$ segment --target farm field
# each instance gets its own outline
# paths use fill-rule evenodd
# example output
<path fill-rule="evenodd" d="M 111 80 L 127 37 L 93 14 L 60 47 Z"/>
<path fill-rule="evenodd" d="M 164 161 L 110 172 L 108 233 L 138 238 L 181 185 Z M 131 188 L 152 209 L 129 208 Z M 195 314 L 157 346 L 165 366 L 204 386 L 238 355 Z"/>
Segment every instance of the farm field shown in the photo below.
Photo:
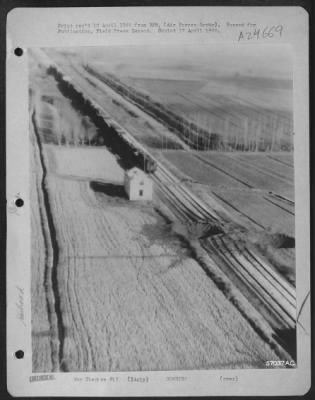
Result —
<path fill-rule="evenodd" d="M 220 90 L 214 91 L 207 89 L 213 98 L 209 99 L 201 90 L 193 92 L 189 91 L 185 92 L 185 88 L 198 86 L 198 81 L 158 80 L 157 85 L 167 85 L 167 94 L 165 98 L 157 96 L 154 90 L 149 92 L 141 90 L 130 81 L 112 74 L 107 74 L 98 69 L 87 67 L 87 72 L 112 87 L 117 89 L 123 98 L 130 100 L 149 114 L 154 114 L 158 119 L 162 118 L 171 130 L 175 129 L 177 136 L 194 148 L 205 150 L 228 151 L 238 150 L 245 151 L 277 151 L 282 150 L 289 151 L 293 150 L 292 115 L 290 111 L 277 110 L 277 105 L 272 110 L 259 104 L 255 105 L 255 100 L 250 95 L 246 101 L 244 95 L 235 96 L 230 93 L 229 97 L 223 96 Z M 282 97 L 292 98 L 291 94 L 283 93 Z M 209 87 L 209 82 L 204 85 Z M 271 98 L 277 97 L 270 94 Z"/>
<path fill-rule="evenodd" d="M 139 94 L 145 96 L 153 102 L 157 102 L 209 133 L 218 135 L 219 141 L 215 146 L 209 142 L 213 150 L 229 150 L 233 149 L 254 151 L 258 149 L 267 151 L 292 150 L 293 146 L 292 87 L 292 80 L 271 79 L 245 76 L 206 77 L 188 70 L 185 78 L 175 70 L 171 71 L 163 69 L 155 72 L 155 77 L 146 77 L 147 72 L 143 71 L 144 77 L 133 77 L 133 71 L 126 68 L 122 73 L 119 69 L 113 73 L 120 81 Z M 92 68 L 102 75 L 107 73 L 103 66 L 92 64 Z"/>
<path fill-rule="evenodd" d="M 41 301 L 46 297 L 46 307 L 34 300 L 34 309 L 43 315 L 34 320 L 40 329 L 33 332 L 33 365 L 35 370 L 86 371 L 114 371 L 231 368 L 262 368 L 266 359 L 277 359 L 284 350 L 295 358 L 295 343 L 283 343 L 282 335 L 294 335 L 294 315 L 286 325 L 271 304 L 254 296 L 243 278 L 233 276 L 233 263 L 224 269 L 221 264 L 229 257 L 239 264 L 245 263 L 255 276 L 261 276 L 258 264 L 253 267 L 243 254 L 258 254 L 265 269 L 270 264 L 272 274 L 278 272 L 290 282 L 294 299 L 295 271 L 293 153 L 274 151 L 258 152 L 258 144 L 264 136 L 262 126 L 250 139 L 250 123 L 231 132 L 229 139 L 221 142 L 219 151 L 193 151 L 179 132 L 168 124 L 173 115 L 150 113 L 122 94 L 119 86 L 117 91 L 70 58 L 57 55 L 56 59 L 69 76 L 63 80 L 47 70 L 49 94 L 44 90 L 45 70 L 34 80 L 32 90 L 39 93 L 34 99 L 32 120 L 37 126 L 38 149 L 34 148 L 34 161 L 37 151 L 40 162 L 35 183 L 40 215 L 34 210 L 33 224 L 41 223 L 42 231 L 35 226 L 35 241 L 38 234 L 39 256 L 35 257 L 33 292 L 41 284 L 37 277 L 45 281 L 45 290 L 39 289 Z M 133 160 L 126 150 L 120 152 L 111 142 L 119 138 L 109 123 L 110 118 L 121 125 L 162 163 L 151 176 L 157 186 L 152 203 L 128 202 L 123 188 L 124 170 Z M 76 91 L 67 90 L 69 79 L 83 93 L 100 105 L 105 113 L 105 124 L 99 123 L 100 115 L 89 110 Z M 203 79 L 190 79 L 188 75 L 181 83 L 177 78 L 178 91 L 206 91 Z M 246 119 L 247 106 L 244 99 L 231 107 L 223 125 L 224 130 L 238 115 Z M 272 141 L 276 150 L 285 136 L 283 129 Z M 233 151 L 229 144 L 243 141 L 243 151 Z M 222 235 L 223 249 L 217 249 L 216 240 L 217 231 Z M 282 102 L 280 113 L 284 118 L 290 106 Z M 220 97 L 219 87 L 216 94 L 217 106 L 229 100 Z M 261 98 L 254 103 L 268 116 Z M 39 271 L 40 256 L 45 258 L 45 272 Z M 278 82 L 274 90 L 289 90 Z M 244 86 L 253 84 L 257 94 L 257 82 L 245 82 Z M 235 249 L 245 242 L 244 253 Z M 194 121 L 188 107 L 184 114 Z M 206 129 L 207 119 L 198 115 L 199 121 L 203 120 Z M 194 98 L 196 110 L 203 108 Z M 210 99 L 205 108 L 213 111 Z M 269 82 L 271 91 L 275 82 Z M 38 354 L 40 347 L 45 354 Z"/>
<path fill-rule="evenodd" d="M 279 153 L 275 152 L 266 154 L 266 153 L 257 153 L 244 153 L 246 154 L 238 153 L 231 153 L 230 157 L 233 157 L 242 162 L 246 165 L 258 171 L 265 172 L 281 179 L 286 180 L 293 183 L 294 179 L 294 159 L 293 161 L 294 153 Z"/>
<path fill-rule="evenodd" d="M 295 167 L 294 166 L 294 164 L 293 155 L 289 156 L 288 154 L 282 153 L 276 153 L 278 154 L 270 155 L 269 154 L 269 158 L 273 159 L 287 166 Z"/>
<path fill-rule="evenodd" d="M 189 176 L 197 182 L 210 185 L 216 188 L 227 188 L 254 189 L 266 191 L 272 191 L 294 200 L 293 169 L 289 166 L 271 159 L 271 153 L 244 153 L 240 152 L 236 153 L 222 152 L 192 152 L 167 150 L 162 152 L 163 156 L 171 162 L 185 174 Z M 289 160 L 286 162 L 291 163 L 292 156 L 290 153 L 282 156 L 283 160 Z M 278 158 L 278 153 L 274 156 Z"/>
<path fill-rule="evenodd" d="M 84 89 L 88 90 L 87 82 L 95 88 L 93 96 L 105 106 L 110 114 L 129 129 L 145 144 L 152 148 L 165 147 L 166 142 L 170 148 L 183 148 L 183 142 L 195 148 L 201 145 L 204 150 L 219 150 L 229 151 L 233 150 L 250 151 L 262 150 L 275 152 L 280 150 L 289 151 L 293 150 L 293 107 L 292 100 L 293 86 L 289 71 L 285 76 L 275 75 L 270 77 L 241 74 L 224 71 L 223 75 L 216 73 L 210 68 L 173 64 L 172 55 L 170 55 L 167 67 L 164 60 L 158 57 L 152 66 L 149 58 L 143 66 L 135 68 L 133 59 L 131 63 L 114 63 L 112 49 L 108 49 L 111 58 L 106 57 L 106 50 L 100 59 L 94 55 L 81 59 L 80 52 L 69 54 L 63 51 L 48 51 L 49 55 L 63 66 L 67 74 L 76 69 L 76 80 Z M 180 121 L 179 131 L 172 133 L 168 131 L 170 127 L 166 121 L 168 113 Z M 113 88 L 116 84 L 120 87 L 119 96 Z M 153 111 L 155 118 L 149 118 Z M 143 97 L 147 106 L 142 104 Z M 161 109 L 164 114 L 161 121 Z M 104 85 L 103 77 L 108 84 Z"/>
<path fill-rule="evenodd" d="M 195 154 L 199 156 L 199 152 L 196 153 L 183 151 L 175 151 L 167 150 L 165 151 L 161 151 L 161 154 L 180 171 L 185 175 L 194 181 L 200 183 L 222 188 L 247 188 L 246 184 L 235 176 L 222 170 L 214 168 L 202 161 L 204 160 L 195 157 Z"/>
<path fill-rule="evenodd" d="M 53 322 L 50 318 L 47 297 L 47 293 L 45 289 L 47 271 L 50 265 L 51 253 L 51 248 L 50 239 L 48 234 L 47 222 L 44 210 L 43 197 L 40 184 L 42 177 L 42 172 L 40 164 L 38 151 L 33 137 L 30 144 L 32 149 L 31 166 L 31 183 L 33 190 L 30 191 L 31 201 L 31 249 L 32 247 L 31 256 L 32 273 L 31 288 L 32 326 L 33 372 L 39 372 L 44 370 L 42 369 L 53 370 L 53 362 L 54 356 L 52 348 L 51 325 Z M 30 124 L 30 131 L 32 129 Z"/>
<path fill-rule="evenodd" d="M 241 157 L 228 154 L 224 154 L 215 152 L 199 152 L 198 157 L 208 163 L 214 168 L 218 168 L 234 178 L 239 180 L 245 184 L 248 188 L 274 192 L 288 198 L 294 202 L 294 194 L 293 171 L 290 167 L 283 168 L 285 165 L 274 165 L 274 161 L 270 159 L 270 166 L 267 156 L 263 157 L 260 153 L 256 158 L 258 159 L 258 165 L 255 160 L 255 155 L 249 154 L 251 153 L 242 154 Z M 264 168 L 259 167 L 259 163 L 262 164 L 262 159 L 265 166 Z M 285 176 L 280 172 L 286 170 Z"/>
<path fill-rule="evenodd" d="M 151 205 L 146 207 L 136 204 L 132 205 L 122 197 L 107 190 L 105 183 L 97 185 L 95 181 L 83 181 L 74 177 L 76 158 L 86 150 L 80 148 L 75 156 L 75 149 L 49 145 L 44 145 L 48 169 L 47 182 L 52 215 L 56 225 L 56 233 L 59 246 L 59 262 L 57 266 L 58 291 L 60 298 L 61 318 L 65 335 L 60 342 L 62 357 L 60 368 L 65 371 L 111 371 L 220 368 L 228 365 L 233 368 L 242 367 L 260 367 L 266 358 L 278 359 L 267 344 L 262 341 L 229 301 L 222 294 L 190 255 L 187 249 Z M 78 177 L 90 176 L 90 166 L 86 159 L 84 171 L 79 166 Z M 101 150 L 97 149 L 90 162 L 94 164 Z"/>
<path fill-rule="evenodd" d="M 281 236 L 295 238 L 294 202 L 285 199 L 293 197 L 293 169 L 289 166 L 292 159 L 292 154 L 281 155 L 281 163 L 272 159 L 274 155 L 269 153 L 264 154 L 203 152 L 165 151 L 160 153 L 160 160 L 164 160 L 173 165 L 172 172 L 201 199 L 212 208 L 216 209 L 225 223 L 232 222 L 232 229 L 246 228 L 248 240 L 259 247 L 273 265 L 291 282 L 295 283 L 295 247 L 284 248 L 277 242 L 273 245 L 274 237 Z M 284 198 L 268 193 L 271 191 L 286 197 Z M 216 200 L 224 208 L 222 209 L 215 205 Z M 275 157 L 280 157 L 276 152 Z M 201 162 L 204 158 L 206 163 Z M 234 167 L 229 169 L 230 164 Z M 273 173 L 270 168 L 274 168 Z"/>
<path fill-rule="evenodd" d="M 105 106 L 108 112 L 121 124 L 131 130 L 132 134 L 151 148 L 165 147 L 167 143 L 169 148 L 185 148 L 183 142 L 188 143 L 195 148 L 201 145 L 204 150 L 280 151 L 279 150 L 291 151 L 293 147 L 292 84 L 290 79 L 238 76 L 213 77 L 210 73 L 181 69 L 164 68 L 142 69 L 135 74 L 134 69 L 116 67 L 91 61 L 83 67 L 80 60 L 73 55 L 69 56 L 55 51 L 48 51 L 50 55 L 63 66 L 64 70 L 71 75 L 71 71 L 76 70 L 76 80 L 87 92 L 89 84 L 94 88 L 92 97 Z M 166 119 L 167 113 L 181 121 L 179 131 L 172 133 Z M 121 92 L 119 96 L 111 85 L 104 85 L 103 78 L 121 86 Z M 164 116 L 161 121 L 159 111 L 163 109 Z M 145 104 L 140 105 L 141 99 L 145 98 Z M 194 123 L 193 133 L 190 131 Z M 153 110 L 155 115 L 151 118 Z M 147 112 L 150 107 L 152 112 Z M 202 144 L 198 143 L 202 138 Z"/>
<path fill-rule="evenodd" d="M 248 217 L 251 221 L 255 222 L 257 226 L 265 230 L 266 229 L 270 232 L 280 232 L 294 237 L 294 215 L 289 209 L 285 209 L 274 202 L 272 200 L 268 195 L 265 195 L 260 192 L 249 190 L 238 190 L 233 191 L 225 190 L 214 190 L 216 197 L 224 203 L 226 207 L 230 207 L 240 211 L 244 215 Z"/>
<path fill-rule="evenodd" d="M 192 72 L 182 80 L 177 71 L 163 79 L 164 71 L 160 71 L 155 77 L 148 77 L 144 78 L 136 77 L 128 77 L 126 72 L 125 79 L 133 86 L 155 96 L 164 103 L 170 105 L 183 111 L 188 111 L 193 112 L 200 109 L 196 106 L 201 99 L 205 106 L 212 106 L 213 110 L 224 112 L 218 107 L 213 107 L 227 102 L 234 116 L 237 112 L 260 111 L 254 106 L 263 108 L 271 113 L 274 106 L 281 116 L 281 112 L 288 112 L 293 108 L 288 94 L 292 89 L 292 82 L 279 80 L 269 80 L 262 78 L 238 77 L 208 78 L 195 76 Z M 252 100 L 253 107 L 249 107 Z M 190 98 L 189 94 L 194 94 Z M 219 117 L 219 114 L 213 113 Z"/>
<path fill-rule="evenodd" d="M 120 125 L 128 129 L 131 134 L 141 142 L 149 147 L 156 148 L 160 148 L 165 143 L 174 148 L 186 148 L 185 144 L 175 135 L 170 132 L 164 125 L 147 114 L 123 98 L 102 82 L 86 72 L 82 65 L 76 63 L 70 58 L 66 58 L 54 51 L 52 54 L 53 59 L 60 63 L 64 71 L 70 75 L 75 71 L 76 82 L 86 94 L 103 107 L 109 115 L 113 117 Z"/>
<path fill-rule="evenodd" d="M 96 147 L 86 146 L 60 146 L 55 154 L 55 157 L 50 159 L 54 166 L 55 174 L 63 177 L 63 179 L 69 178 L 69 180 L 73 179 L 90 181 L 94 180 L 114 183 L 118 185 L 122 185 L 124 181 L 124 172 L 117 162 L 115 156 L 106 149 L 108 148 L 101 146 Z M 55 145 L 46 145 L 47 149 L 54 149 Z M 86 168 L 86 163 L 91 164 L 89 169 Z M 71 154 L 71 163 L 69 163 L 69 154 Z M 90 163 L 92 159 L 95 163 Z"/>

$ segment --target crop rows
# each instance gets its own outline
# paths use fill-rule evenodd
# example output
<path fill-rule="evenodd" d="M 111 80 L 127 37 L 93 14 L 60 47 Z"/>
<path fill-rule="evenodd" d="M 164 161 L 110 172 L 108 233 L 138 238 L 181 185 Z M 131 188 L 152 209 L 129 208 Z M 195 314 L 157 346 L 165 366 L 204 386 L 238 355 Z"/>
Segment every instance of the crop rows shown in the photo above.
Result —
<path fill-rule="evenodd" d="M 259 101 L 252 100 L 253 93 L 246 93 L 243 97 L 233 94 L 233 87 L 228 94 L 221 94 L 217 87 L 214 94 L 209 87 L 209 93 L 203 88 L 199 89 L 203 83 L 198 81 L 192 86 L 192 90 L 187 90 L 187 84 L 174 80 L 152 79 L 136 80 L 136 88 L 131 86 L 133 81 L 129 85 L 116 77 L 102 72 L 95 72 L 95 69 L 89 68 L 89 72 L 96 73 L 100 79 L 105 79 L 107 83 L 121 89 L 121 94 L 133 101 L 148 112 L 165 113 L 157 117 L 163 117 L 166 123 L 173 127 L 185 142 L 200 150 L 215 150 L 270 151 L 283 150 L 288 151 L 292 150 L 293 137 L 292 132 L 292 113 L 288 110 L 268 108 L 268 102 L 264 105 L 259 105 Z M 181 125 L 175 126 L 166 116 L 176 116 Z M 142 104 L 142 98 L 146 99 L 147 105 Z M 286 97 L 292 96 L 291 92 L 287 92 Z M 246 95 L 251 100 L 246 100 Z M 278 92 L 273 92 L 271 96 Z"/>
<path fill-rule="evenodd" d="M 169 173 L 165 167 L 159 162 L 135 139 L 125 130 L 109 117 L 103 109 L 91 99 L 90 101 L 91 107 L 98 110 L 100 118 L 104 118 L 115 131 L 127 142 L 134 148 L 143 153 L 146 157 L 150 157 L 157 163 L 157 168 L 153 177 L 158 183 L 164 194 L 168 199 L 169 203 L 175 203 L 177 208 L 184 219 L 189 219 L 198 222 L 202 221 L 216 223 L 218 222 L 218 218 L 216 214 L 206 206 L 187 189 L 182 185 L 178 185 L 178 180 Z M 291 321 L 289 325 L 288 319 L 284 315 L 286 312 L 290 314 L 289 317 L 291 317 L 291 309 L 289 309 L 285 306 L 281 313 L 277 307 L 282 301 L 275 294 L 272 296 L 277 298 L 275 303 L 269 305 L 278 312 L 280 320 L 284 323 L 291 327 L 292 326 Z M 257 269 L 251 265 L 255 262 L 251 261 L 243 265 L 249 265 L 248 270 L 249 268 L 248 274 L 253 275 L 257 273 Z M 263 265 L 266 269 L 267 267 L 265 261 Z M 279 282 L 277 282 L 274 287 L 279 286 Z"/>
<path fill-rule="evenodd" d="M 65 336 L 61 364 L 63 371 L 116 371 L 141 370 L 208 369 L 228 366 L 238 368 L 263 366 L 263 361 L 267 358 L 278 359 L 277 355 L 264 343 L 211 281 L 205 277 L 197 262 L 188 256 L 176 238 L 170 233 L 166 234 L 152 209 L 134 206 L 131 211 L 129 202 L 110 198 L 102 194 L 96 195 L 86 181 L 68 179 L 76 165 L 73 148 L 68 148 L 68 162 L 58 162 L 66 150 L 59 146 L 44 146 L 49 174 L 47 183 L 59 246 L 58 283 Z M 160 231 L 161 240 L 150 239 L 141 231 L 145 225 Z M 95 161 L 92 156 L 84 165 L 88 177 L 90 167 Z"/>

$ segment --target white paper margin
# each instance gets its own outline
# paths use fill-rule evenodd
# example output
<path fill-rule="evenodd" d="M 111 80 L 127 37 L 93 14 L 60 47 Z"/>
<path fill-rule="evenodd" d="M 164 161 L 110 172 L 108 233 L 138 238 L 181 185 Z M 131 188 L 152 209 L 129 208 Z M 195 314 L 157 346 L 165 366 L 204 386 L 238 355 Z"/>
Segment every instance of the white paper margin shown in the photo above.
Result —
<path fill-rule="evenodd" d="M 14 55 L 14 47 L 22 47 L 26 56 L 28 48 L 56 46 L 102 46 L 119 44 L 136 45 L 149 43 L 174 44 L 180 40 L 188 44 L 207 42 L 237 43 L 237 35 L 230 31 L 225 31 L 218 35 L 204 35 L 162 36 L 141 34 L 124 36 L 69 35 L 60 37 L 56 32 L 56 23 L 62 22 L 110 21 L 114 19 L 122 21 L 179 20 L 186 21 L 216 19 L 221 21 L 232 20 L 252 20 L 264 25 L 283 24 L 284 32 L 281 38 L 273 39 L 272 43 L 286 43 L 291 45 L 294 53 L 294 88 L 295 176 L 296 233 L 297 307 L 298 311 L 310 287 L 310 265 L 309 138 L 309 108 L 308 87 L 309 83 L 308 50 L 308 13 L 301 7 L 190 7 L 135 7 L 128 8 L 15 8 L 7 16 L 7 110 L 6 114 L 7 194 L 8 209 L 7 214 L 7 362 L 8 392 L 15 396 L 131 396 L 256 395 L 302 395 L 310 389 L 310 315 L 306 314 L 303 323 L 307 333 L 297 325 L 297 369 L 291 369 L 182 371 L 121 373 L 54 373 L 55 380 L 31 383 L 32 369 L 31 343 L 30 284 L 30 197 L 28 86 L 27 56 L 18 57 Z M 120 376 L 120 383 L 74 383 L 74 376 L 107 377 Z M 18 318 L 16 308 L 18 287 L 25 288 L 24 300 L 25 306 L 25 327 Z M 149 376 L 148 384 L 128 383 L 127 376 Z M 19 195 L 25 200 L 24 206 L 18 210 L 14 208 L 14 201 Z M 167 376 L 187 376 L 185 381 L 174 382 L 167 381 Z M 222 382 L 221 377 L 238 375 L 238 382 Z M 21 348 L 25 354 L 24 359 L 15 359 L 14 352 Z M 267 42 L 263 40 L 254 44 L 258 46 Z M 250 41 L 244 45 L 254 45 Z"/>

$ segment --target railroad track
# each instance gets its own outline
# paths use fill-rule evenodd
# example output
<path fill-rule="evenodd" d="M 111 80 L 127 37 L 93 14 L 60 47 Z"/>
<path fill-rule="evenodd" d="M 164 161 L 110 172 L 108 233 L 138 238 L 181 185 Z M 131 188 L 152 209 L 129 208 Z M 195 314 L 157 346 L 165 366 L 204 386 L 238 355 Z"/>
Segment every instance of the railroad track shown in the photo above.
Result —
<path fill-rule="evenodd" d="M 181 211 L 185 213 L 185 222 L 194 222 L 207 223 L 215 225 L 219 225 L 219 219 L 216 214 L 208 210 L 206 206 L 199 201 L 181 182 L 172 176 L 170 172 L 161 165 L 161 163 L 156 160 L 157 165 L 157 169 L 153 175 L 153 179 L 158 185 L 164 196 L 170 200 L 173 208 L 178 209 L 182 209 Z"/>
<path fill-rule="evenodd" d="M 126 141 L 135 149 L 143 154 L 147 158 L 149 158 L 155 162 L 157 167 L 153 175 L 153 179 L 159 187 L 161 191 L 171 204 L 177 215 L 185 222 L 198 222 L 219 225 L 219 216 L 204 204 L 187 188 L 183 186 L 181 182 L 163 166 L 161 162 L 155 157 L 125 129 L 109 115 L 107 111 L 95 101 L 91 95 L 81 85 L 65 74 L 59 66 L 47 56 L 46 63 L 50 59 L 50 64 L 54 65 L 64 77 L 64 81 L 70 84 L 90 102 L 99 116 L 102 117 L 106 124 L 111 127 Z"/>
<path fill-rule="evenodd" d="M 282 329 L 291 329 L 295 327 L 296 321 L 296 298 L 295 289 L 283 278 L 278 274 L 259 256 L 245 246 L 242 248 L 234 241 L 223 235 L 217 235 L 203 241 L 203 247 L 217 258 L 221 259 L 227 268 L 232 269 L 234 273 L 242 283 L 249 288 L 251 292 L 255 295 L 267 312 L 272 313 L 272 317 L 280 325 Z"/>
<path fill-rule="evenodd" d="M 263 260 L 246 247 L 241 251 L 233 241 L 226 242 L 227 235 L 217 235 L 203 241 L 205 250 L 218 258 L 233 271 L 244 284 L 249 287 L 254 294 L 268 311 L 273 314 L 279 323 L 281 328 L 288 329 L 295 328 L 296 318 L 296 302 L 295 289 L 279 275 Z M 140 143 L 105 111 L 82 86 L 74 82 L 72 78 L 67 77 L 65 81 L 72 84 L 76 91 L 82 94 L 91 104 L 100 117 L 133 147 L 155 162 L 157 166 L 156 170 L 152 176 L 161 193 L 181 221 L 191 223 L 206 223 L 210 225 L 220 226 L 220 219 L 216 213 L 210 209 L 186 187 L 158 160 Z M 64 75 L 61 68 L 57 66 L 58 70 Z"/>

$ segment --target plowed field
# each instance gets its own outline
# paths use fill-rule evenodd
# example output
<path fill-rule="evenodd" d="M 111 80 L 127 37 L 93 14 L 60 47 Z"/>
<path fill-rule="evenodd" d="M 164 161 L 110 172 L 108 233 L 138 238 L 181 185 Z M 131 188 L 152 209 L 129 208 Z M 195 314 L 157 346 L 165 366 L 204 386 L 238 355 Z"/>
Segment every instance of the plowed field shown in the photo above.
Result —
<path fill-rule="evenodd" d="M 94 180 L 75 178 L 76 159 L 85 151 L 91 155 L 92 149 L 77 149 L 46 145 L 44 149 L 48 163 L 47 185 L 59 250 L 59 261 L 57 267 L 58 290 L 53 294 L 59 296 L 61 314 L 58 321 L 63 327 L 64 337 L 59 338 L 61 351 L 60 369 L 67 371 L 105 371 L 181 369 L 237 367 L 262 367 L 265 360 L 277 357 L 265 342 L 261 340 L 235 308 L 224 296 L 189 253 L 188 249 L 171 231 L 169 226 L 150 204 L 146 205 L 129 202 L 121 196 L 116 196 L 106 190 L 106 184 L 93 185 Z M 89 176 L 101 150 L 97 149 L 93 157 L 86 157 L 84 164 L 78 166 L 78 177 Z M 45 336 L 36 339 L 35 353 L 43 350 Z M 40 365 L 34 365 L 37 370 L 50 370 L 50 365 L 45 363 L 42 355 Z M 33 270 L 35 274 L 40 267 L 38 261 Z M 106 162 L 113 163 L 113 159 L 108 158 Z M 39 283 L 36 274 L 34 282 Z"/>
<path fill-rule="evenodd" d="M 42 172 L 39 160 L 38 150 L 33 137 L 31 144 L 32 149 L 31 166 L 31 178 L 32 190 L 30 191 L 31 199 L 31 261 L 32 269 L 31 290 L 32 294 L 36 294 L 31 297 L 32 304 L 32 339 L 33 361 L 33 371 L 37 372 L 45 370 L 49 371 L 53 369 L 53 352 L 51 344 L 53 336 L 50 317 L 49 302 L 47 298 L 47 292 L 48 288 L 47 283 L 48 264 L 51 257 L 51 246 L 49 234 L 43 202 L 43 197 L 41 187 Z"/>
<path fill-rule="evenodd" d="M 69 108 L 60 120 L 66 122 L 62 132 L 49 116 L 53 107 L 64 109 L 54 95 L 47 99 L 41 95 L 34 107 L 35 111 L 44 103 L 53 103 L 48 111 L 42 108 L 31 121 L 40 123 L 39 129 L 31 129 L 33 185 L 32 234 L 33 245 L 32 266 L 33 370 L 38 372 L 55 371 L 119 371 L 229 368 L 264 368 L 265 361 L 288 357 L 278 345 L 273 328 L 221 268 L 222 257 L 213 258 L 202 248 L 197 240 L 189 240 L 169 216 L 170 203 L 158 197 L 159 190 L 155 191 L 153 202 L 128 202 L 122 185 L 124 172 L 113 155 L 103 147 L 93 147 L 91 122 L 82 119 L 68 95 Z M 210 207 L 226 217 L 230 211 L 238 222 L 240 216 L 261 230 L 274 228 L 270 225 L 281 212 L 281 219 L 295 211 L 289 195 L 293 185 L 290 161 L 275 153 L 268 155 L 272 165 L 261 159 L 257 166 L 253 159 L 229 155 L 229 161 L 219 154 L 215 161 L 209 153 L 179 152 L 164 152 L 171 172 L 208 196 Z M 146 114 L 113 90 L 86 73 L 68 60 L 64 65 L 66 73 L 72 74 L 82 91 L 107 110 L 109 114 L 141 142 L 157 150 L 153 153 L 161 158 L 160 147 L 164 148 L 165 139 L 175 141 L 180 148 L 187 148 L 161 122 Z M 269 194 L 270 190 L 289 196 L 289 200 Z M 45 70 L 38 86 L 44 88 Z M 51 82 L 55 92 L 62 89 Z M 285 256 L 291 259 L 289 248 Z M 253 200 L 248 204 L 249 192 Z M 265 184 L 269 178 L 271 187 Z"/>
<path fill-rule="evenodd" d="M 275 161 L 271 157 L 279 157 L 277 152 L 275 156 L 268 154 L 237 153 L 197 152 L 173 151 L 164 151 L 162 156 L 175 166 L 174 173 L 183 179 L 191 179 L 190 186 L 205 199 L 207 193 L 214 195 L 225 208 L 250 224 L 259 229 L 267 229 L 274 232 L 281 232 L 294 236 L 294 203 L 293 168 L 289 166 L 292 161 L 292 154 L 281 154 L 280 158 L 289 165 Z M 285 199 L 275 197 L 270 195 L 270 191 L 285 197 Z"/>

